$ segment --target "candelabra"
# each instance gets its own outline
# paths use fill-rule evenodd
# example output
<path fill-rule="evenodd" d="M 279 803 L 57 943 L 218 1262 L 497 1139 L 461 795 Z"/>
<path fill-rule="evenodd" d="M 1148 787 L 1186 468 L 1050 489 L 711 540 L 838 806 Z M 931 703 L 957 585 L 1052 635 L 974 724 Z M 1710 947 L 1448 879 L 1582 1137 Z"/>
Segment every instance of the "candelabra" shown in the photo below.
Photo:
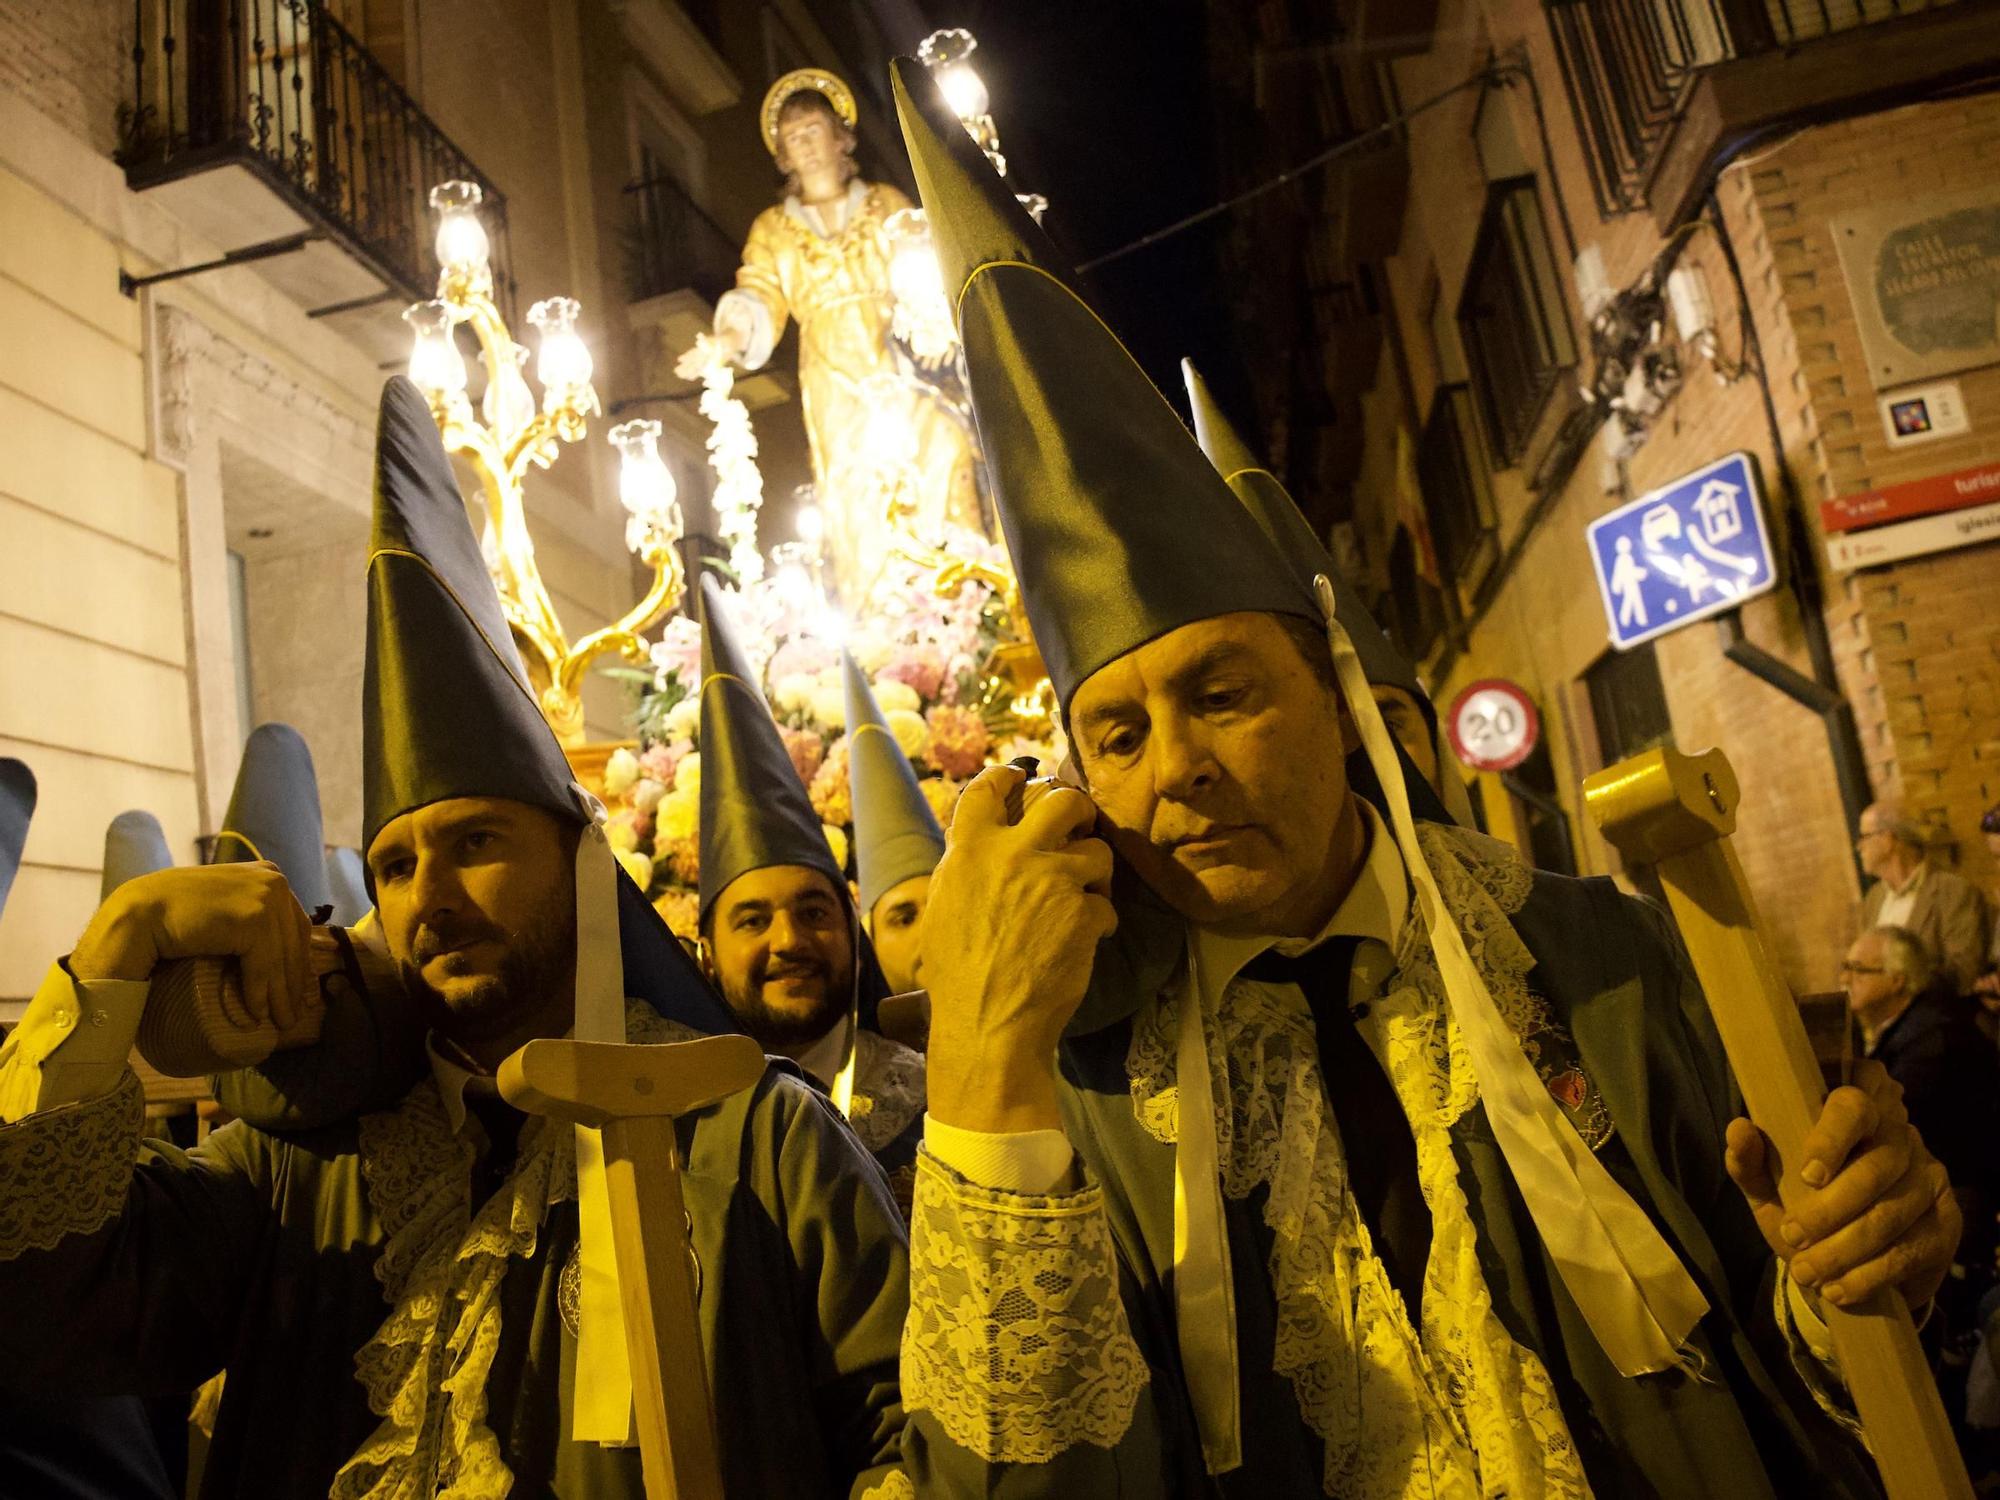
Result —
<path fill-rule="evenodd" d="M 514 340 L 494 300 L 488 238 L 477 213 L 482 191 L 472 182 L 447 182 L 432 189 L 429 202 L 439 216 L 435 244 L 440 270 L 436 300 L 412 305 L 403 315 L 414 335 L 408 375 L 426 397 L 449 451 L 462 455 L 479 477 L 488 514 L 484 549 L 503 607 L 547 720 L 567 747 L 582 742 L 581 683 L 593 659 L 612 650 L 638 665 L 649 660 L 641 634 L 675 605 L 684 583 L 677 545 L 683 532 L 674 479 L 657 451 L 660 423 L 638 419 L 611 429 L 607 437 L 621 454 L 620 499 L 628 514 L 626 543 L 654 576 L 644 596 L 622 618 L 569 642 L 539 572 L 522 499 L 528 469 L 550 467 L 566 442 L 581 442 L 601 405 L 592 384 L 592 356 L 575 328 L 579 304 L 559 296 L 535 303 L 526 316 L 540 335 L 535 374 L 543 392 L 539 404 L 521 372 L 530 351 Z M 466 392 L 467 369 L 455 337 L 459 325 L 471 326 L 488 379 L 476 416 Z"/>

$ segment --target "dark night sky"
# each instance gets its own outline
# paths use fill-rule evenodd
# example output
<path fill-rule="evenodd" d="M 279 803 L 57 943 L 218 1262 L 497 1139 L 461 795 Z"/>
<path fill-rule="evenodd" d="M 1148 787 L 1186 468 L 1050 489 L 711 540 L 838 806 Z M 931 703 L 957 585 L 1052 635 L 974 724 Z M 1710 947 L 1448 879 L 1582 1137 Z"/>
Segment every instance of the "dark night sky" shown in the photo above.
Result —
<path fill-rule="evenodd" d="M 986 83 L 1011 179 L 1051 200 L 1043 225 L 1073 264 L 1107 252 L 1217 199 L 1201 5 L 1193 0 L 932 0 L 925 8 L 939 26 L 965 26 L 980 42 L 974 61 Z M 1240 385 L 1236 349 L 1219 281 L 1217 220 L 1102 268 L 1084 279 L 1087 294 L 1176 407 L 1186 412 L 1178 361 L 1191 356 L 1231 408 Z M 1246 426 L 1254 414 L 1233 410 Z"/>

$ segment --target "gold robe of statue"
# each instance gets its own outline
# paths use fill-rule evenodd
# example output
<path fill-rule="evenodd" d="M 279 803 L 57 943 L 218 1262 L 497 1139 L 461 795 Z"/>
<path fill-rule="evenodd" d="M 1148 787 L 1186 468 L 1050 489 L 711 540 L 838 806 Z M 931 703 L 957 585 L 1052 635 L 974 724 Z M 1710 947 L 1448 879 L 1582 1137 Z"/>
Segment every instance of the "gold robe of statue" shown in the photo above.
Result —
<path fill-rule="evenodd" d="M 718 329 L 738 322 L 747 336 L 743 365 L 755 370 L 768 360 L 789 316 L 800 324 L 799 383 L 817 493 L 826 524 L 826 546 L 833 577 L 848 608 L 860 608 L 887 555 L 890 526 L 878 457 L 868 452 L 868 420 L 876 404 L 863 384 L 872 375 L 897 373 L 888 335 L 893 311 L 884 220 L 911 202 L 895 187 L 856 179 L 843 200 L 813 207 L 792 196 L 760 214 L 749 232 L 735 289 L 725 294 L 717 308 Z M 915 440 L 905 495 L 913 528 L 922 533 L 945 521 L 983 532 L 973 470 L 973 454 L 966 430 L 935 398 L 911 388 L 907 411 Z"/>

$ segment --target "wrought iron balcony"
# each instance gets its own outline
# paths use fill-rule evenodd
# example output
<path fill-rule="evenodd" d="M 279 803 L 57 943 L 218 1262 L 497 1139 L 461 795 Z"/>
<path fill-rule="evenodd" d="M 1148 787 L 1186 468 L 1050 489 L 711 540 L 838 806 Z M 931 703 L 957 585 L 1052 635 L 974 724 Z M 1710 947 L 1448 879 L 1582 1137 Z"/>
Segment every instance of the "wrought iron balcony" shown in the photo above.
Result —
<path fill-rule="evenodd" d="M 739 260 L 738 244 L 691 199 L 681 184 L 669 176 L 656 176 L 627 185 L 624 190 L 628 211 L 628 300 L 635 302 L 690 289 L 711 305 L 732 285 Z"/>
<path fill-rule="evenodd" d="M 319 316 L 394 307 L 429 295 L 436 276 L 425 195 L 433 184 L 458 178 L 480 184 L 498 291 L 504 300 L 511 293 L 504 198 L 320 0 L 135 0 L 130 97 L 122 107 L 120 160 L 132 188 L 168 197 L 175 212 L 226 251 L 308 229 L 319 237 L 306 253 L 260 263 L 265 275 Z M 407 341 L 402 329 L 384 328 L 397 348 Z"/>
<path fill-rule="evenodd" d="M 1726 65 L 1773 54 L 1950 5 L 1953 0 L 1544 0 L 1572 109 L 1583 135 L 1600 211 L 1607 217 L 1644 207 L 1676 126 L 1706 73 Z"/>

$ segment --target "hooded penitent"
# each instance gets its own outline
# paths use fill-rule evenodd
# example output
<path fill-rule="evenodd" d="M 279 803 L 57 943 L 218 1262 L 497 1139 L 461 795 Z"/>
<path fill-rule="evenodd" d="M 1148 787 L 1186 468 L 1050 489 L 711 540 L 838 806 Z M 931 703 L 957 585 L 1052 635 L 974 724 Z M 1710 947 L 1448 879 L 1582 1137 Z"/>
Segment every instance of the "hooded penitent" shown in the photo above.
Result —
<path fill-rule="evenodd" d="M 37 782 L 31 770 L 23 761 L 10 757 L 0 757 L 0 908 L 3 908 L 18 870 L 37 799 Z"/>
<path fill-rule="evenodd" d="M 100 899 L 131 879 L 171 867 L 174 861 L 161 825 L 153 813 L 135 809 L 120 813 L 106 826 Z"/>
<path fill-rule="evenodd" d="M 396 377 L 385 386 L 379 414 L 374 523 L 367 573 L 368 619 L 363 708 L 364 851 L 390 821 L 413 810 L 457 796 L 506 798 L 543 809 L 577 826 L 575 1035 L 583 1040 L 624 1042 L 624 997 L 642 997 L 665 1015 L 710 1033 L 736 1029 L 729 1016 L 662 920 L 617 865 L 596 819 L 602 808 L 575 781 L 558 742 L 538 708 L 472 531 L 433 416 L 413 384 Z M 573 1432 L 578 1441 L 625 1441 L 630 1433 L 631 1399 L 597 1132 L 579 1127 L 577 1144 L 584 1269 L 579 1357 L 594 1376 L 580 1380 Z"/>
<path fill-rule="evenodd" d="M 906 880 L 931 873 L 943 855 L 944 835 L 920 788 L 909 759 L 889 727 L 853 656 L 843 652 L 854 846 L 861 911 L 868 915 L 887 892 Z"/>
<path fill-rule="evenodd" d="M 288 724 L 268 723 L 257 726 L 245 742 L 242 759 L 224 821 L 215 841 L 212 863 L 266 860 L 277 866 L 308 915 L 329 904 L 321 809 L 313 759 L 304 739 Z"/>
<path fill-rule="evenodd" d="M 1335 617 L 1347 623 L 1357 657 L 1370 685 L 1397 688 L 1414 700 L 1424 718 L 1440 774 L 1436 791 L 1445 814 L 1463 826 L 1473 826 L 1471 809 L 1433 703 L 1409 662 L 1368 614 L 1360 597 L 1275 475 L 1256 458 L 1217 404 L 1191 361 L 1183 360 L 1182 369 L 1197 440 L 1204 454 L 1307 588 L 1324 575 L 1333 591 Z M 1436 818 L 1440 811 L 1405 774 L 1418 815 Z M 1360 777 L 1362 764 L 1351 767 Z M 1365 754 L 1352 758 L 1365 764 Z"/>
<path fill-rule="evenodd" d="M 359 923 L 373 906 L 368 894 L 366 873 L 359 851 L 348 847 L 336 846 L 327 849 L 324 862 L 328 887 L 328 898 L 334 908 L 330 921 L 336 926 L 351 927 Z"/>
<path fill-rule="evenodd" d="M 1340 686 L 1356 721 L 1439 963 L 1454 1016 L 1470 1050 L 1494 1133 L 1544 1243 L 1591 1327 L 1619 1369 L 1631 1374 L 1671 1366 L 1706 1304 L 1656 1228 L 1590 1152 L 1547 1093 L 1479 973 L 1422 854 L 1396 749 L 1375 707 L 1352 638 L 1367 622 L 1341 618 L 1328 578 L 1306 589 L 1134 360 L 1058 270 L 1048 244 L 942 101 L 921 66 L 896 62 L 895 99 L 947 290 L 958 313 L 970 392 L 1002 524 L 1031 625 L 1065 714 L 1079 684 L 1108 662 L 1190 622 L 1252 610 L 1304 617 L 1324 625 Z M 1187 1247 L 1174 1280 L 1183 1370 L 1212 1472 L 1241 1464 L 1233 1291 L 1218 1179 L 1212 1169 L 1189 1172 L 1188 1161 L 1216 1161 L 1213 1116 L 1185 1110 L 1176 1155 L 1176 1244 Z M 1182 1046 L 1207 1051 L 1202 1026 L 1193 1026 Z"/>

